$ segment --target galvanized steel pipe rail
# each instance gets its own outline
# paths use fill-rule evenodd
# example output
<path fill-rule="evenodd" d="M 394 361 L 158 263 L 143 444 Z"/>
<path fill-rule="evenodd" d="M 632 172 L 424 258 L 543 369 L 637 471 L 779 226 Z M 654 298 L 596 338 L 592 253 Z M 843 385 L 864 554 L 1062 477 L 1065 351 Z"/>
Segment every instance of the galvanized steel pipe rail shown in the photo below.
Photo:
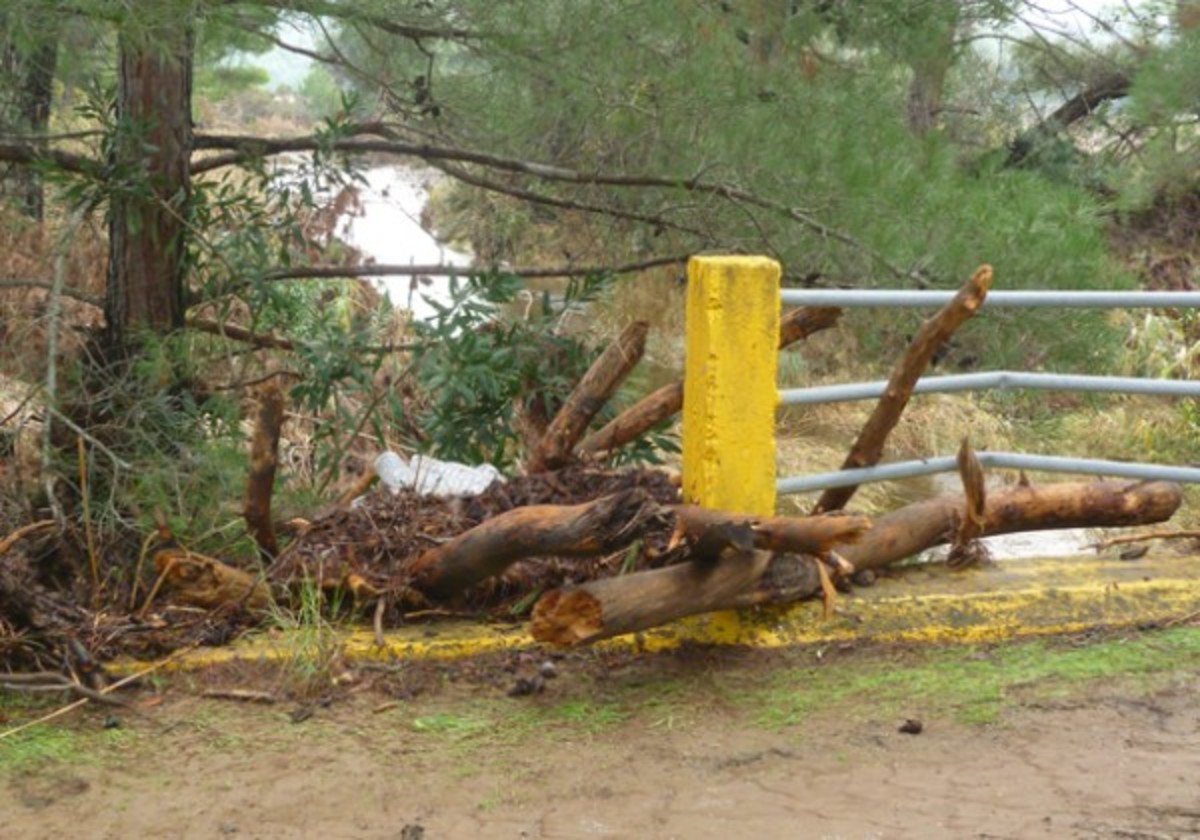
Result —
<path fill-rule="evenodd" d="M 983 307 L 1040 308 L 1045 307 L 1119 309 L 1134 308 L 1200 307 L 1200 292 L 1146 292 L 1054 291 L 992 291 L 984 298 Z M 783 289 L 780 296 L 782 304 L 854 308 L 885 307 L 931 307 L 944 305 L 955 295 L 956 291 L 857 289 Z"/>
<path fill-rule="evenodd" d="M 1003 452 L 975 452 L 981 466 L 1085 474 L 1145 480 L 1162 480 L 1186 483 L 1200 483 L 1200 468 L 1184 467 Z M 866 468 L 852 469 L 787 478 L 777 481 L 776 488 L 779 494 L 802 493 L 836 487 L 854 486 L 859 484 L 916 477 L 938 473 L 953 472 L 958 469 L 956 458 L 951 455 L 927 459 L 885 464 Z"/>
<path fill-rule="evenodd" d="M 997 371 L 921 378 L 913 389 L 913 395 L 1010 388 L 1156 395 L 1178 397 L 1200 397 L 1200 382 L 1014 371 Z M 1200 309 L 1200 292 L 992 291 L 984 298 L 984 307 L 1051 307 L 1117 309 L 1178 307 Z M 983 466 L 1195 483 L 1200 483 L 1199 468 L 998 452 L 978 452 L 977 457 Z M 775 483 L 778 494 L 806 492 L 955 471 L 957 460 L 949 456 L 781 479 Z M 783 304 L 844 307 L 930 307 L 943 305 L 953 297 L 954 291 L 833 289 L 784 289 L 780 296 Z M 876 398 L 886 393 L 887 381 L 879 381 L 781 390 L 780 405 L 807 405 Z"/>
<path fill-rule="evenodd" d="M 1200 381 L 1170 380 L 1047 373 L 1029 373 L 1017 371 L 996 371 L 920 378 L 914 388 L 913 395 L 985 390 L 1024 389 L 1153 395 L 1180 397 L 1200 397 Z M 780 403 L 784 405 L 808 405 L 878 398 L 886 392 L 887 380 L 870 382 L 841 384 L 780 390 Z"/>

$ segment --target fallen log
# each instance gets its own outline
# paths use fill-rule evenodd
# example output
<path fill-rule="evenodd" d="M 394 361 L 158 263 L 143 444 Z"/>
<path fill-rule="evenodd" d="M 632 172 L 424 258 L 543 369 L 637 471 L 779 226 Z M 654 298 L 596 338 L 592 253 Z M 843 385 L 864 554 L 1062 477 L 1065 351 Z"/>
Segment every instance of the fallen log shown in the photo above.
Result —
<path fill-rule="evenodd" d="M 689 562 L 551 591 L 542 596 L 532 610 L 531 633 L 536 640 L 562 646 L 575 646 L 645 629 L 691 615 L 713 611 L 789 603 L 823 594 L 820 561 L 812 555 L 760 550 L 725 552 L 709 562 Z M 1019 486 L 991 495 L 986 502 L 980 536 L 1057 528 L 1130 526 L 1169 519 L 1183 500 L 1179 486 L 1165 482 L 1141 483 L 1104 482 L 1051 484 L 1044 487 Z M 965 515 L 966 496 L 954 495 L 912 504 L 876 520 L 855 544 L 837 544 L 835 551 L 857 570 L 878 568 L 955 538 Z M 788 545 L 782 531 L 769 538 L 761 525 L 777 520 L 760 520 L 754 543 Z M 793 520 L 794 524 L 827 521 L 849 524 L 861 518 L 832 516 Z M 706 511 L 695 519 L 698 524 L 711 515 L 716 522 L 738 521 L 738 517 Z"/>
<path fill-rule="evenodd" d="M 579 505 L 535 505 L 514 509 L 486 521 L 448 542 L 426 551 L 415 559 L 408 568 L 413 588 L 433 598 L 446 599 L 489 577 L 499 574 L 519 559 L 536 556 L 591 556 L 610 553 L 637 539 L 660 509 L 643 489 L 635 488 Z"/>
<path fill-rule="evenodd" d="M 989 265 L 980 266 L 954 297 L 936 315 L 924 322 L 892 372 L 883 395 L 860 432 L 841 468 L 849 469 L 873 466 L 881 459 L 888 435 L 899 421 L 917 382 L 936 352 L 960 325 L 972 317 L 982 305 L 991 284 L 993 273 Z M 844 508 L 857 489 L 857 485 L 824 490 L 813 511 L 819 513 Z"/>
<path fill-rule="evenodd" d="M 712 563 L 683 563 L 654 570 L 598 580 L 567 589 L 552 590 L 541 597 L 532 611 L 531 634 L 535 640 L 565 647 L 586 644 L 619 635 L 640 631 L 691 615 L 715 611 L 786 603 L 814 596 L 823 590 L 816 558 L 802 555 L 755 550 L 729 553 Z"/>
<path fill-rule="evenodd" d="M 987 498 L 981 536 L 1064 528 L 1096 528 L 1144 525 L 1165 521 L 1175 513 L 1183 499 L 1179 485 L 1165 482 L 1096 481 L 1092 482 L 1068 482 L 1038 486 L 1017 486 L 993 493 Z M 858 543 L 837 550 L 859 570 L 879 568 L 952 540 L 964 511 L 964 496 L 950 495 L 911 504 L 879 518 Z"/>
<path fill-rule="evenodd" d="M 683 381 L 677 381 L 661 387 L 628 408 L 599 430 L 585 437 L 578 447 L 581 453 L 594 455 L 618 449 L 677 414 L 683 407 Z M 779 348 L 783 349 L 822 330 L 832 327 L 841 315 L 842 309 L 831 307 L 803 307 L 784 314 L 781 318 Z"/>
<path fill-rule="evenodd" d="M 528 472 L 541 472 L 562 467 L 569 461 L 577 443 L 591 421 L 643 356 L 649 325 L 642 320 L 629 325 L 622 333 L 595 361 L 581 379 L 547 429 L 530 458 Z"/>

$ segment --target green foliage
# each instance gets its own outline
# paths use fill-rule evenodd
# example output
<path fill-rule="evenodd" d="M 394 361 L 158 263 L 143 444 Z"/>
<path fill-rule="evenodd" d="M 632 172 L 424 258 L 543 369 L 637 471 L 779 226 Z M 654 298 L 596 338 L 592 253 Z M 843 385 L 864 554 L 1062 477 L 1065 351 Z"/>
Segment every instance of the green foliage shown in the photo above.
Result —
<path fill-rule="evenodd" d="M 505 309 L 516 304 L 525 287 L 518 277 L 498 275 L 464 280 L 450 279 L 451 299 L 447 305 L 426 299 L 438 311 L 431 323 L 413 325 L 426 347 L 418 354 L 415 373 L 427 401 L 418 419 L 432 454 L 445 459 L 475 464 L 488 462 L 502 468 L 515 465 L 521 442 L 517 420 L 518 406 L 551 418 L 594 356 L 578 339 L 560 334 L 556 328 L 565 312 L 594 300 L 608 282 L 602 277 L 570 282 L 561 302 L 556 304 L 547 293 L 536 307 L 531 300 L 527 317 L 506 317 Z"/>
<path fill-rule="evenodd" d="M 1200 112 L 1200 29 L 1192 29 L 1181 34 L 1166 46 L 1152 53 L 1139 68 L 1131 90 L 1129 106 L 1129 119 L 1148 133 L 1148 140 L 1141 149 L 1138 161 L 1122 171 L 1125 204 L 1143 208 L 1160 196 L 1177 197 L 1200 187 L 1200 133 L 1197 129 L 1197 116 Z"/>
<path fill-rule="evenodd" d="M 251 65 L 240 65 L 223 64 L 200 69 L 196 74 L 195 89 L 198 95 L 214 102 L 219 102 L 234 94 L 253 88 L 266 86 L 269 81 L 269 75 L 264 69 Z"/>
<path fill-rule="evenodd" d="M 316 64 L 309 71 L 301 82 L 299 93 L 309 114 L 316 118 L 324 118 L 343 110 L 345 93 L 335 76 L 323 65 Z"/>

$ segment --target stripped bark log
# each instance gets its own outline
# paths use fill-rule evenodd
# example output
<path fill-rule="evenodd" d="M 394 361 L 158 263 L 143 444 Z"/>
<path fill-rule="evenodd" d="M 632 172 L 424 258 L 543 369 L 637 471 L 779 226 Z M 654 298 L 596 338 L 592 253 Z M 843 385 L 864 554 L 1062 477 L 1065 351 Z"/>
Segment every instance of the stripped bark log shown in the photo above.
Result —
<path fill-rule="evenodd" d="M 992 282 L 992 268 L 985 265 L 977 269 L 971 278 L 935 316 L 924 322 L 891 374 L 885 391 L 860 433 L 843 464 L 842 470 L 872 466 L 880 460 L 888 436 L 899 420 L 911 396 L 914 386 L 935 353 L 961 324 L 973 316 L 982 305 Z M 814 509 L 815 513 L 843 509 L 855 492 L 858 486 L 828 489 L 823 493 Z"/>
<path fill-rule="evenodd" d="M 551 423 L 532 455 L 528 467 L 528 472 L 540 472 L 564 466 L 571 458 L 576 445 L 591 421 L 636 365 L 644 353 L 648 324 L 642 320 L 632 324 L 596 359 L 577 385 Z"/>
<path fill-rule="evenodd" d="M 1096 481 L 1092 482 L 1067 482 L 1042 486 L 1017 486 L 992 494 L 987 501 L 981 536 L 1062 528 L 1121 527 L 1151 524 L 1168 520 L 1182 503 L 1182 492 L 1178 485 L 1165 482 Z M 879 518 L 858 543 L 837 550 L 859 570 L 882 567 L 952 539 L 965 502 L 962 496 L 954 494 L 912 504 Z"/>
<path fill-rule="evenodd" d="M 537 505 L 514 509 L 486 521 L 449 542 L 422 553 L 409 567 L 412 588 L 434 598 L 446 599 L 489 577 L 500 573 L 519 559 L 536 556 L 593 556 L 615 551 L 639 537 L 659 508 L 644 490 L 635 488 L 579 505 Z"/>
<path fill-rule="evenodd" d="M 258 547 L 264 562 L 271 563 L 278 554 L 279 549 L 271 517 L 271 503 L 278 458 L 278 448 L 284 417 L 284 405 L 283 394 L 277 383 L 271 381 L 260 389 L 250 454 L 250 468 L 247 482 L 244 515 L 248 529 Z"/>
<path fill-rule="evenodd" d="M 757 550 L 727 554 L 713 563 L 684 563 L 644 572 L 593 581 L 580 586 L 548 592 L 534 606 L 530 630 L 535 640 L 565 647 L 576 646 L 654 627 L 683 617 L 713 611 L 779 604 L 811 597 L 823 589 L 815 557 Z"/>
<path fill-rule="evenodd" d="M 624 411 L 602 428 L 584 438 L 579 447 L 582 453 L 596 455 L 616 450 L 675 415 L 683 408 L 683 382 L 677 381 L 659 388 Z M 837 307 L 803 307 L 784 314 L 781 320 L 779 347 L 783 349 L 835 324 L 843 311 Z"/>
<path fill-rule="evenodd" d="M 688 563 L 596 581 L 546 593 L 534 607 L 530 631 L 536 640 L 562 646 L 576 646 L 623 634 L 640 631 L 683 617 L 711 611 L 787 603 L 820 595 L 823 591 L 820 561 L 812 555 L 753 550 L 721 553 L 714 561 Z M 992 495 L 984 512 L 982 536 L 1053 528 L 1127 526 L 1161 521 L 1172 516 L 1183 498 L 1178 485 L 1164 483 L 1091 482 L 1058 484 L 1039 488 L 1020 486 Z M 913 504 L 877 520 L 856 545 L 839 545 L 836 550 L 858 570 L 878 568 L 954 538 L 966 500 L 956 495 Z M 770 540 L 761 524 L 756 530 L 755 545 Z M 831 522 L 854 521 L 858 517 L 827 517 Z M 820 518 L 793 522 L 821 522 Z"/>

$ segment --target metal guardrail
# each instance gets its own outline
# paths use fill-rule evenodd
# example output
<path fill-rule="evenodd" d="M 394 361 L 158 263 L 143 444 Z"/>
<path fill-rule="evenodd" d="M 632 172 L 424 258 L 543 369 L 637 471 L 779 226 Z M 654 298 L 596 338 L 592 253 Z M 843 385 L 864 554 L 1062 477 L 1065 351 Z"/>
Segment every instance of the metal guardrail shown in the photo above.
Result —
<path fill-rule="evenodd" d="M 1200 307 L 1200 292 L 1138 292 L 1056 291 L 989 291 L 982 307 L 1012 307 L 1016 308 L 1049 307 L 1117 309 L 1132 308 Z M 925 290 L 814 289 L 783 289 L 781 293 L 781 303 L 791 305 L 805 305 L 850 308 L 889 307 L 929 307 L 945 305 L 957 292 L 953 291 Z"/>
<path fill-rule="evenodd" d="M 1010 388 L 1159 395 L 1178 397 L 1200 397 L 1200 382 L 1008 371 L 1000 371 L 921 378 L 912 394 L 922 394 Z M 1168 307 L 1200 308 L 1200 292 L 1000 291 L 988 293 L 983 307 L 1153 308 Z M 977 452 L 981 466 L 1195 483 L 1200 483 L 1200 468 L 999 452 Z M 778 494 L 800 493 L 958 470 L 956 458 L 948 456 L 780 479 L 775 483 Z M 927 307 L 944 305 L 958 292 L 918 290 L 877 290 L 781 289 L 781 303 L 841 307 Z M 782 390 L 779 395 L 781 405 L 807 405 L 876 398 L 886 393 L 887 381 L 878 381 Z"/>
<path fill-rule="evenodd" d="M 1170 380 L 1047 373 L 1030 373 L 1015 371 L 995 371 L 921 378 L 914 388 L 913 395 L 985 390 L 1023 389 L 1152 395 L 1180 397 L 1200 397 L 1200 381 Z M 786 389 L 780 391 L 780 403 L 784 405 L 809 405 L 877 398 L 886 392 L 887 380 Z"/>
<path fill-rule="evenodd" d="M 1184 467 L 1003 452 L 985 452 L 974 453 L 982 466 L 1003 468 L 1075 473 L 1145 480 L 1163 480 L 1187 483 L 1200 483 L 1200 468 Z M 902 479 L 940 473 L 957 471 L 957 459 L 951 455 L 927 459 L 886 464 L 865 468 L 843 470 L 781 479 L 775 484 L 779 494 L 800 493 L 881 481 Z"/>

